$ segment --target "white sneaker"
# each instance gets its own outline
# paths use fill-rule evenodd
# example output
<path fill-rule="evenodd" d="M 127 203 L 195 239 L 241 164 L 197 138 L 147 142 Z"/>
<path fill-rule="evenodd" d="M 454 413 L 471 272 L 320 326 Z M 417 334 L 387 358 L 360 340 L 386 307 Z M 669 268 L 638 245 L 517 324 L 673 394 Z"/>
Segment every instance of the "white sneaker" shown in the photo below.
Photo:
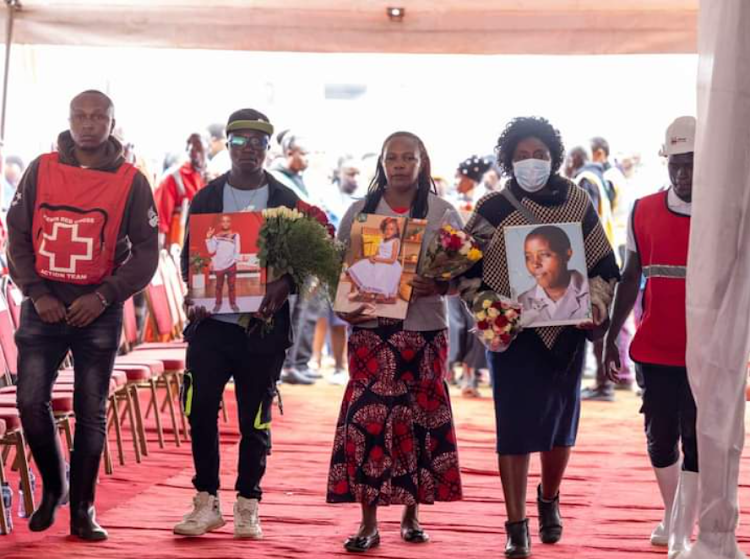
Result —
<path fill-rule="evenodd" d="M 238 499 L 234 506 L 234 538 L 241 538 L 261 539 L 263 536 L 259 520 L 259 513 L 258 511 L 259 503 L 257 499 L 247 499 L 238 495 Z"/>
<path fill-rule="evenodd" d="M 334 385 L 346 385 L 349 380 L 349 375 L 346 369 L 337 369 L 328 379 L 329 384 Z"/>
<path fill-rule="evenodd" d="M 207 492 L 199 492 L 193 499 L 193 511 L 187 514 L 183 517 L 183 521 L 176 525 L 173 530 L 175 534 L 187 536 L 200 536 L 224 526 L 225 522 L 221 512 L 219 497 L 211 495 Z"/>

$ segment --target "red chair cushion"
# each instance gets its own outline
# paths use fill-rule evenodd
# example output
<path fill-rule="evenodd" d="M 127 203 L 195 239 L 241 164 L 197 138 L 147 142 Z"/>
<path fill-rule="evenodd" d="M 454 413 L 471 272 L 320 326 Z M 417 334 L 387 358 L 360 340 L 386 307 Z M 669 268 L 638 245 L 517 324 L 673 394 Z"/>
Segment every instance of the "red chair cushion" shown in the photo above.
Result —
<path fill-rule="evenodd" d="M 128 379 L 127 374 L 123 371 L 118 370 L 114 370 L 112 374 L 112 380 L 115 380 L 116 387 L 120 387 L 126 384 Z"/>
<path fill-rule="evenodd" d="M 125 370 L 121 365 L 131 366 L 129 365 L 139 365 L 148 367 L 154 375 L 162 374 L 165 369 L 162 361 L 151 358 L 133 356 L 129 355 L 116 357 L 115 366 L 116 369 Z"/>
<path fill-rule="evenodd" d="M 0 420 L 3 420 L 5 422 L 7 431 L 13 431 L 19 429 L 21 426 L 20 416 L 18 410 L 14 407 L 0 407 Z"/>
<path fill-rule="evenodd" d="M 146 350 L 135 352 L 127 355 L 135 358 L 151 359 L 160 361 L 163 363 L 165 371 L 180 371 L 184 369 L 186 360 L 185 350 L 156 350 L 144 351 Z"/>
<path fill-rule="evenodd" d="M 168 349 L 183 349 L 187 348 L 187 342 L 180 340 L 176 340 L 171 342 L 148 342 L 137 346 L 132 349 L 133 352 L 138 351 L 147 351 L 157 349 L 157 350 Z"/>
<path fill-rule="evenodd" d="M 51 403 L 53 412 L 60 413 L 73 413 L 73 405 L 74 399 L 72 393 L 58 392 L 53 392 Z"/>
<path fill-rule="evenodd" d="M 148 380 L 154 376 L 154 375 L 149 367 L 140 365 L 131 365 L 123 364 L 118 366 L 118 371 L 126 374 L 127 382 L 134 382 Z"/>

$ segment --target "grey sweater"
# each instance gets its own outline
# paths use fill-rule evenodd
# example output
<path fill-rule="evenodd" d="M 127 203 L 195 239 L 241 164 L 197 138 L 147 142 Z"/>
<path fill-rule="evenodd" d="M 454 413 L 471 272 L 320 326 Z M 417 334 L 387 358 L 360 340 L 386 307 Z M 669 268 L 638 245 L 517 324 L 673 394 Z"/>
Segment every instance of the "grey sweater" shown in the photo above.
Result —
<path fill-rule="evenodd" d="M 427 331 L 438 330 L 448 328 L 445 296 L 431 296 L 413 300 L 409 306 L 403 329 L 410 331 Z M 453 225 L 462 223 L 460 215 L 451 204 L 435 195 L 430 194 L 428 200 L 427 226 L 420 256 L 420 261 L 424 257 L 427 247 L 437 233 L 440 227 L 446 219 L 450 219 Z M 361 200 L 351 205 L 342 219 L 338 232 L 338 239 L 348 246 L 350 239 L 350 233 L 353 220 L 364 209 L 365 201 Z M 392 210 L 385 200 L 381 199 L 376 211 L 378 215 L 397 217 L 404 216 Z M 376 320 L 358 325 L 359 327 L 374 328 L 378 325 Z"/>

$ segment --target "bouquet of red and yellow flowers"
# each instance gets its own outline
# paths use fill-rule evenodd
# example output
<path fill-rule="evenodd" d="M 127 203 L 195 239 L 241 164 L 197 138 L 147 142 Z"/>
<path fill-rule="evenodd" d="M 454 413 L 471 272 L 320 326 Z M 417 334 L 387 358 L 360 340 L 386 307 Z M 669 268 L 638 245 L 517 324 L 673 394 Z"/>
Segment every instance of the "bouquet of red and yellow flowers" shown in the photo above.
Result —
<path fill-rule="evenodd" d="M 444 281 L 448 281 L 455 278 L 470 269 L 477 261 L 481 259 L 483 254 L 475 240 L 467 233 L 446 223 L 441 228 L 428 246 L 419 274 L 424 277 Z"/>
<path fill-rule="evenodd" d="M 521 330 L 521 305 L 490 291 L 483 291 L 477 295 L 472 306 L 472 313 L 476 322 L 476 327 L 473 331 L 489 351 L 501 352 L 506 349 Z"/>
<path fill-rule="evenodd" d="M 269 268 L 269 278 L 278 278 L 289 274 L 302 293 L 311 286 L 313 277 L 318 283 L 333 300 L 335 296 L 343 255 L 342 246 L 335 241 L 335 229 L 329 222 L 324 211 L 300 200 L 294 209 L 280 207 L 263 210 L 264 222 L 260 230 L 258 244 L 260 265 Z"/>

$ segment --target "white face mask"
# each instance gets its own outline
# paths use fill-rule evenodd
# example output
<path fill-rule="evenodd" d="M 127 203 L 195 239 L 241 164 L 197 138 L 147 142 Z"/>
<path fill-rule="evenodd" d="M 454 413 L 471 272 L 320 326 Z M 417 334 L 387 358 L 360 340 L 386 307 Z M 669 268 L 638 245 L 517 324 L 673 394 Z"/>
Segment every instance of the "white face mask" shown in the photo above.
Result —
<path fill-rule="evenodd" d="M 520 187 L 524 190 L 531 193 L 541 190 L 546 184 L 551 173 L 551 162 L 548 160 L 532 159 L 527 159 L 513 163 L 514 175 Z"/>

